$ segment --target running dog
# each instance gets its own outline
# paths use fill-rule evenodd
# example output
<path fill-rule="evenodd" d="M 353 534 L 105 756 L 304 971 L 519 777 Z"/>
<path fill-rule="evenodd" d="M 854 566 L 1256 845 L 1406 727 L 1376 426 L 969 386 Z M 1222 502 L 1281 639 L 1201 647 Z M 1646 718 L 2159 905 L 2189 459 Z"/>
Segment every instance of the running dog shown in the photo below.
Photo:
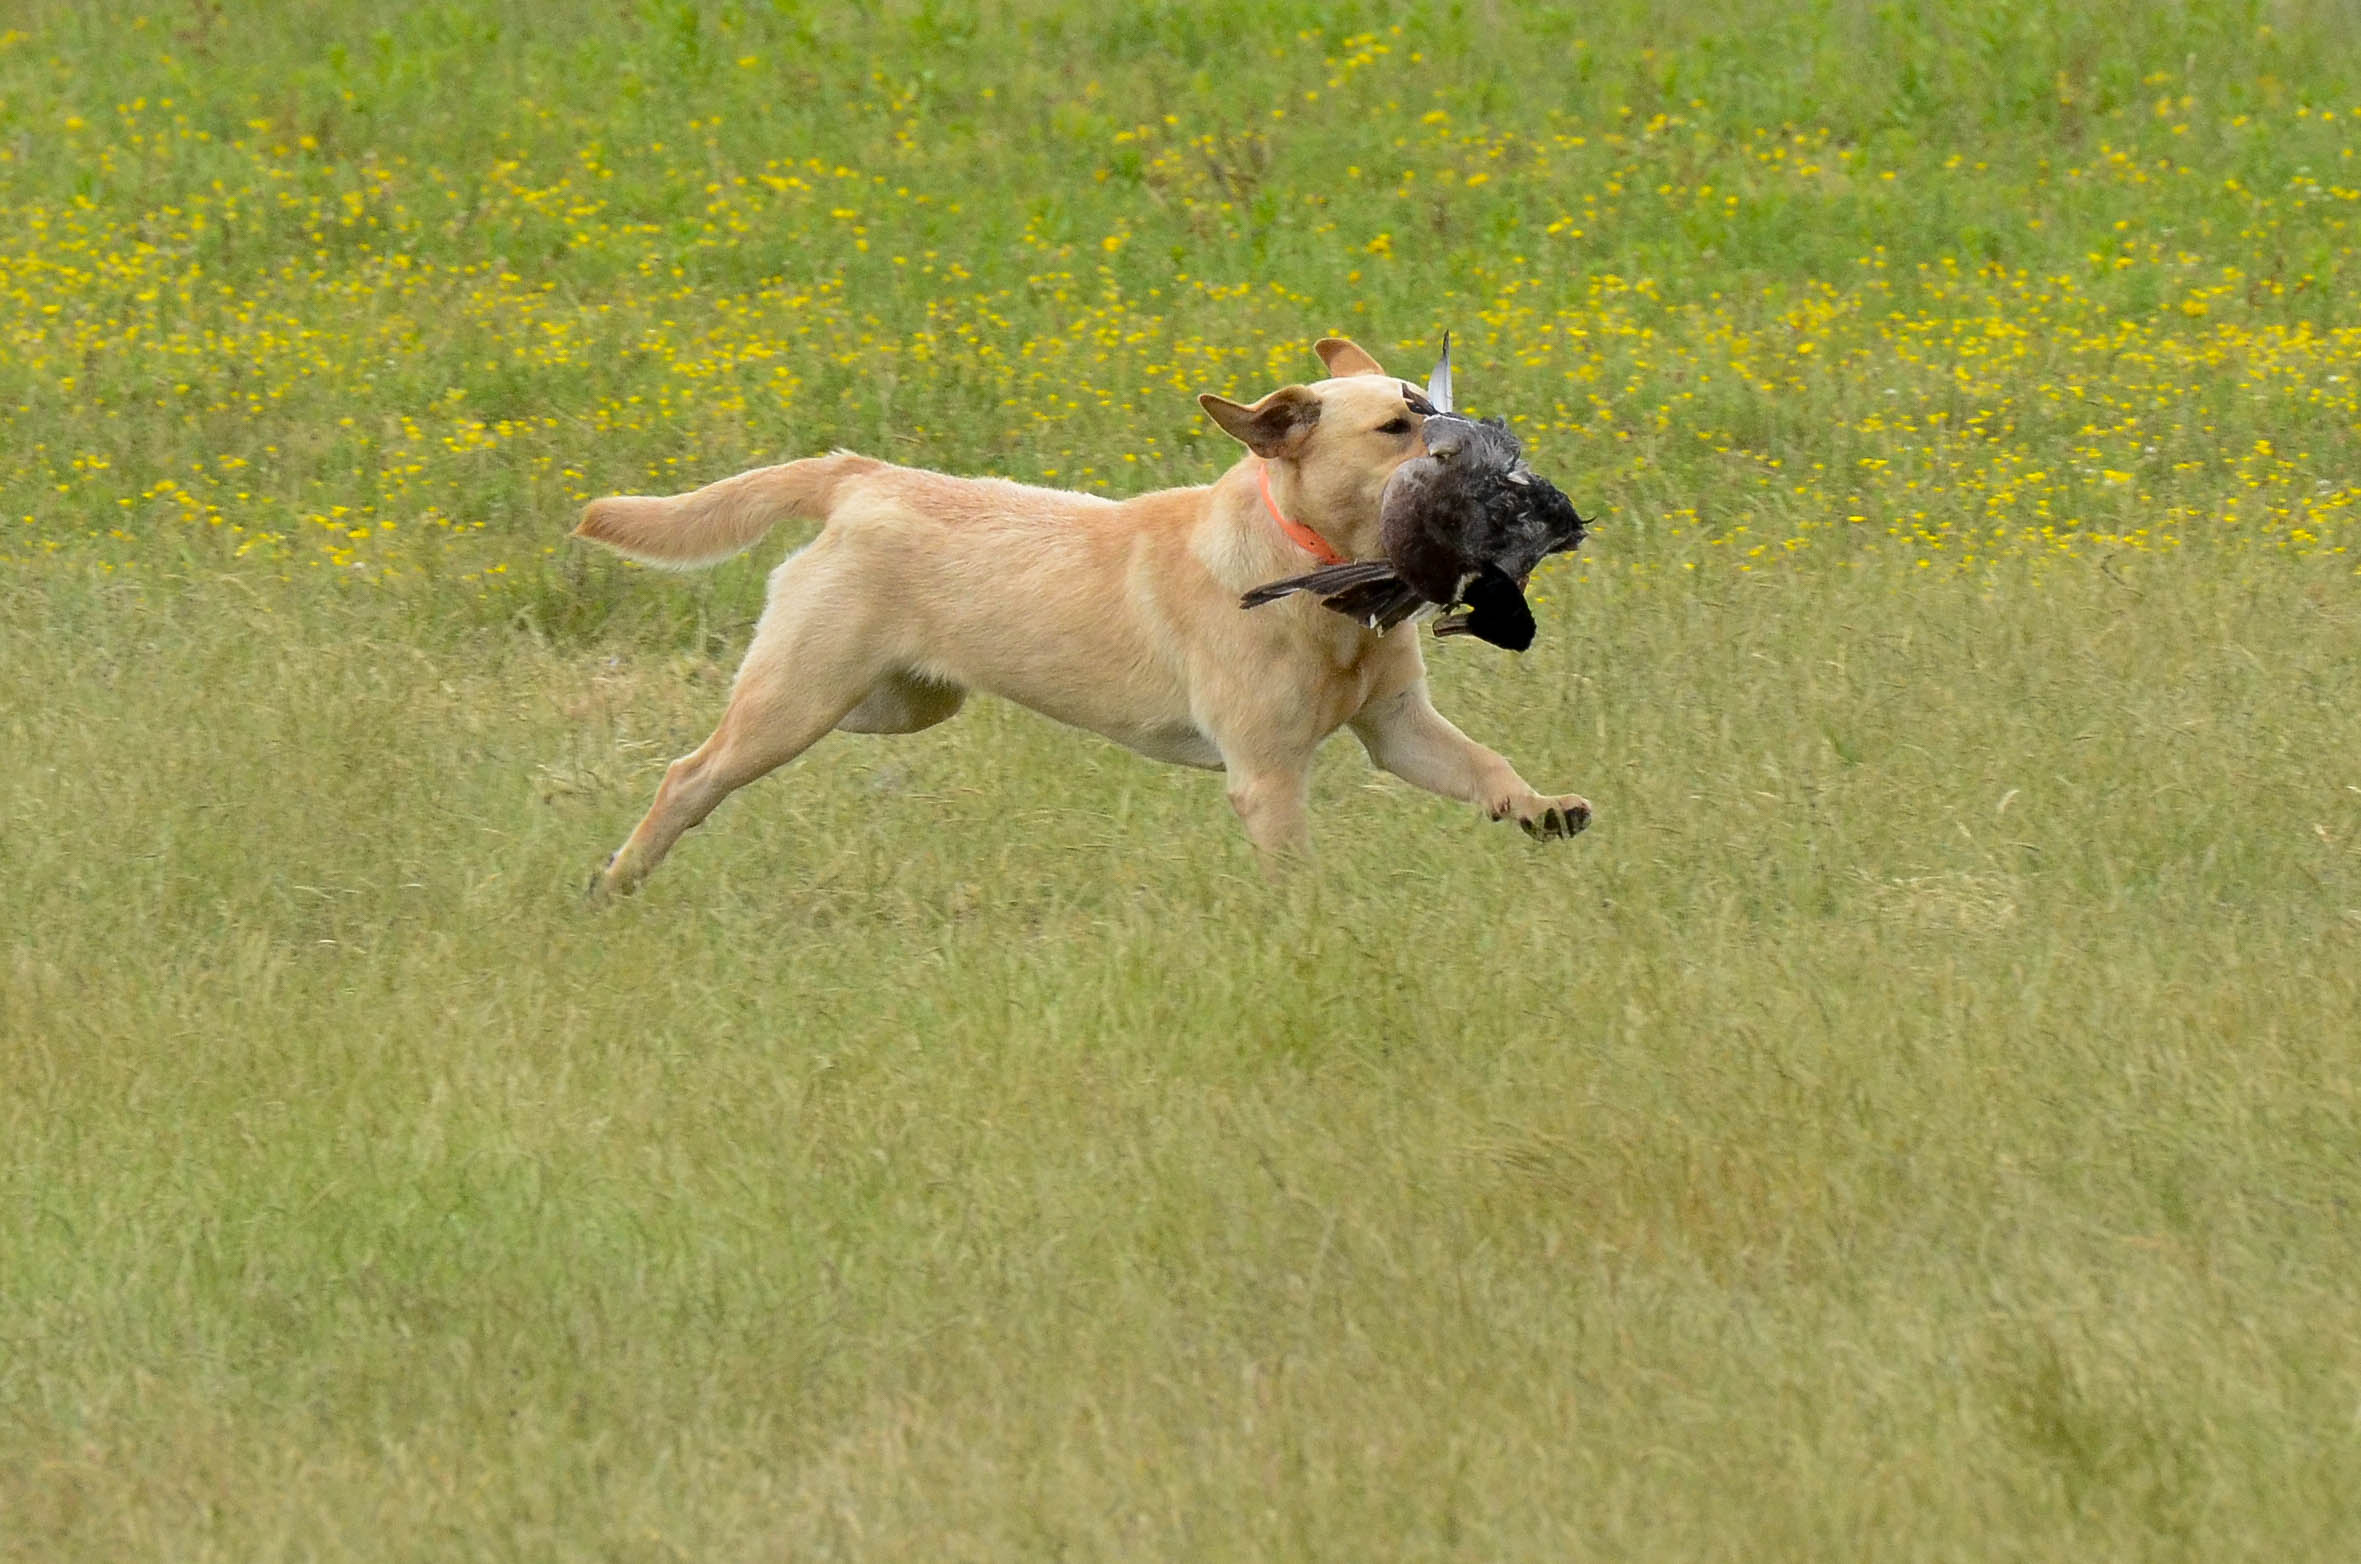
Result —
<path fill-rule="evenodd" d="M 1380 498 L 1398 466 L 1424 455 L 1422 396 L 1351 341 L 1329 337 L 1315 346 L 1330 378 L 1281 388 L 1248 405 L 1206 393 L 1199 405 L 1249 452 L 1215 483 L 1120 499 L 909 469 L 845 451 L 753 470 L 678 496 L 607 496 L 588 505 L 574 533 L 646 564 L 683 569 L 712 565 L 747 548 L 785 518 L 821 521 L 819 535 L 772 572 L 765 606 L 715 733 L 669 769 L 647 814 L 593 880 L 593 893 L 628 893 L 729 794 L 791 760 L 832 730 L 886 734 L 915 732 L 952 717 L 972 688 L 998 695 L 1161 760 L 1224 771 L 1229 797 L 1266 868 L 1309 851 L 1308 782 L 1314 751 L 1348 725 L 1376 764 L 1423 789 L 1471 803 L 1541 839 L 1569 837 L 1588 825 L 1592 807 L 1579 795 L 1539 795 L 1499 755 L 1466 737 L 1431 705 L 1415 623 L 1379 634 L 1302 596 L 1246 613 L 1240 596 L 1305 566 L 1381 556 Z"/>

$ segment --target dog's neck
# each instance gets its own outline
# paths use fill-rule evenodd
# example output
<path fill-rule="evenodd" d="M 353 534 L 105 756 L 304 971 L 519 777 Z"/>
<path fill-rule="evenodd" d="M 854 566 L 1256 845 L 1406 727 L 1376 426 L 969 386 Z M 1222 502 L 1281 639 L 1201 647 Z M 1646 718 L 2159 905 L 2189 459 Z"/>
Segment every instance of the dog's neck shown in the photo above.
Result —
<path fill-rule="evenodd" d="M 1275 499 L 1270 478 L 1270 464 L 1266 461 L 1258 468 L 1257 479 L 1265 510 L 1285 538 L 1324 566 L 1348 563 L 1347 558 L 1316 530 L 1287 516 Z"/>
<path fill-rule="evenodd" d="M 1373 506 L 1366 517 L 1341 516 L 1312 509 L 1306 502 L 1291 464 L 1248 456 L 1217 484 L 1217 512 L 1227 518 L 1239 561 L 1252 570 L 1275 570 L 1282 575 L 1298 574 L 1335 561 L 1323 556 L 1323 547 L 1345 560 L 1379 557 L 1382 553 L 1379 519 Z"/>

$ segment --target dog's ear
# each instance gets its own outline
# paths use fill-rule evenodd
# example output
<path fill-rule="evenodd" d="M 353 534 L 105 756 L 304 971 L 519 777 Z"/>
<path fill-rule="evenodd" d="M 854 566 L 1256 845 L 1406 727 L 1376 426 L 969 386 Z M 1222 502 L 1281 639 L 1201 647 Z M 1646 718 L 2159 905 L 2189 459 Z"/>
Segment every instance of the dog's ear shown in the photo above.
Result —
<path fill-rule="evenodd" d="M 1315 345 L 1315 351 L 1334 378 L 1385 373 L 1374 357 L 1351 340 L 1339 337 L 1322 338 Z"/>
<path fill-rule="evenodd" d="M 1247 446 L 1255 455 L 1267 458 L 1292 456 L 1319 422 L 1322 404 L 1318 395 L 1300 384 L 1277 389 L 1252 405 L 1242 405 L 1209 392 L 1198 398 L 1201 406 L 1226 432 Z"/>

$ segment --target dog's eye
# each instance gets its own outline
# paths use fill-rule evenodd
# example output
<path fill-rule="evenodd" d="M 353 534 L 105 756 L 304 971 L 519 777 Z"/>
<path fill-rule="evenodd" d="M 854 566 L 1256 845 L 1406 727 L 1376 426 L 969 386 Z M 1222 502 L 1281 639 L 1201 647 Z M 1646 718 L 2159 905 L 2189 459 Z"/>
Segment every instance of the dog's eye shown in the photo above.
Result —
<path fill-rule="evenodd" d="M 1375 432 L 1390 435 L 1397 435 L 1409 432 L 1413 426 L 1411 420 L 1406 415 L 1397 417 L 1379 426 Z"/>

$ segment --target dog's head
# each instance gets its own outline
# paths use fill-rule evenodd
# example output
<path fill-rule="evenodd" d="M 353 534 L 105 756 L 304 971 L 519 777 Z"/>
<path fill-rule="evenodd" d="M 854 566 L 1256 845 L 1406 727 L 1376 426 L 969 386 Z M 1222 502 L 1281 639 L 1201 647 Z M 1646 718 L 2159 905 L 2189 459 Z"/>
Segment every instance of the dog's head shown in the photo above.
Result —
<path fill-rule="evenodd" d="M 1311 384 L 1284 386 L 1252 404 L 1240 404 L 1210 393 L 1199 396 L 1200 405 L 1226 432 L 1287 475 L 1286 489 L 1294 516 L 1355 557 L 1374 555 L 1379 547 L 1379 502 L 1388 479 L 1402 463 L 1426 455 L 1420 429 L 1434 410 L 1420 390 L 1386 373 L 1371 355 L 1348 339 L 1326 338 L 1315 346 L 1331 377 Z"/>

